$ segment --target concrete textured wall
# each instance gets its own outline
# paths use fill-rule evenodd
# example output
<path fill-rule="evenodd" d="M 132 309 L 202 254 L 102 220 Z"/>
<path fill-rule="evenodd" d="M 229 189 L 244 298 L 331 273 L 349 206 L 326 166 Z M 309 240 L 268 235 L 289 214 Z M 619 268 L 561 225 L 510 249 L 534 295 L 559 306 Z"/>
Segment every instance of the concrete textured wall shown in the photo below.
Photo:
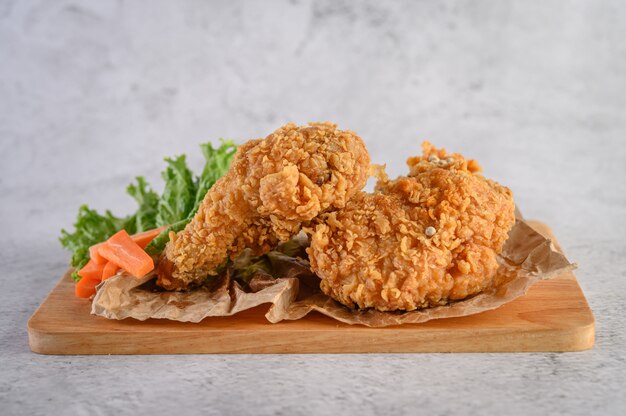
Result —
<path fill-rule="evenodd" d="M 196 411 L 273 414 L 358 412 L 362 414 L 424 410 L 431 414 L 475 412 L 605 414 L 624 412 L 626 375 L 624 324 L 626 199 L 626 4 L 622 1 L 148 1 L 0 1 L 0 228 L 4 237 L 0 243 L 0 349 L 0 404 L 11 413 L 130 413 L 144 406 L 156 413 L 176 411 L 175 395 Z M 61 227 L 70 227 L 80 203 L 125 214 L 134 204 L 122 191 L 135 175 L 145 175 L 160 189 L 159 174 L 165 156 L 187 152 L 194 166 L 200 166 L 199 142 L 225 137 L 241 141 L 265 135 L 285 122 L 333 121 L 362 135 L 375 163 L 386 163 L 392 176 L 405 171 L 404 161 L 425 139 L 480 160 L 487 175 L 511 187 L 525 216 L 550 223 L 570 258 L 581 265 L 577 274 L 598 320 L 598 346 L 583 354 L 258 357 L 42 357 L 28 353 L 24 323 L 64 269 L 68 257 L 55 240 Z M 92 381 L 101 399 L 95 402 L 74 395 Z"/>

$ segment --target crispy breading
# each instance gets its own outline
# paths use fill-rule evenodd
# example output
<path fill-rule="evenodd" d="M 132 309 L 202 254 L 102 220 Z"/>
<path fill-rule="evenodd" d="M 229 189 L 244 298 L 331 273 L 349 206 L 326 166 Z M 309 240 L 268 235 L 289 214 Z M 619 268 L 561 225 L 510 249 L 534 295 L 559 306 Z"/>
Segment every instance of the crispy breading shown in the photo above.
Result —
<path fill-rule="evenodd" d="M 298 233 L 302 226 L 323 212 L 343 208 L 348 200 L 365 185 L 369 174 L 369 155 L 362 140 L 354 132 L 338 130 L 332 123 L 311 123 L 306 126 L 287 124 L 263 139 L 252 140 L 239 147 L 228 173 L 209 190 L 193 220 L 178 235 L 172 235 L 160 259 L 158 269 L 158 284 L 169 290 L 180 290 L 199 283 L 212 274 L 229 258 L 234 258 L 245 248 L 251 248 L 255 255 L 262 254 Z"/>
<path fill-rule="evenodd" d="M 498 265 L 496 258 L 508 236 L 508 232 L 514 223 L 514 201 L 510 190 L 479 175 L 480 166 L 474 160 L 467 160 L 458 154 L 448 154 L 443 150 L 437 150 L 427 142 L 423 144 L 424 155 L 407 159 L 410 170 L 410 176 L 389 180 L 380 172 L 375 194 L 360 193 L 350 200 L 344 209 L 321 215 L 308 230 L 312 237 L 308 252 L 312 269 L 320 278 L 323 292 L 349 307 L 374 308 L 383 311 L 412 310 L 440 305 L 474 295 L 492 286 Z"/>

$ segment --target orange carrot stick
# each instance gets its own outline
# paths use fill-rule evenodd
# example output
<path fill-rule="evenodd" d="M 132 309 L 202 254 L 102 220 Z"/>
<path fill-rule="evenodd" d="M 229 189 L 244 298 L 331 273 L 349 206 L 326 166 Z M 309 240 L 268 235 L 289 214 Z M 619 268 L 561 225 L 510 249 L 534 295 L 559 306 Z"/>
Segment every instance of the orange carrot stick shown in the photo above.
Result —
<path fill-rule="evenodd" d="M 79 270 L 77 274 L 81 276 L 81 280 L 83 279 L 96 280 L 101 280 L 104 264 L 97 264 L 92 258 L 83 268 Z"/>
<path fill-rule="evenodd" d="M 75 286 L 75 296 L 82 298 L 88 298 L 96 293 L 96 286 L 101 282 L 98 280 L 83 277 Z"/>
<path fill-rule="evenodd" d="M 89 248 L 90 258 L 90 259 L 94 260 L 94 262 L 101 265 L 105 265 L 108 261 L 100 255 L 98 251 L 100 246 L 104 243 L 99 243 L 95 245 L 94 245 Z"/>
<path fill-rule="evenodd" d="M 143 249 L 155 238 L 164 230 L 169 226 L 164 226 L 159 228 L 132 235 L 131 239 L 136 243 Z"/>
<path fill-rule="evenodd" d="M 154 263 L 151 257 L 135 242 L 131 238 L 125 230 L 121 230 L 115 234 L 99 248 L 99 254 L 110 262 L 116 264 L 129 273 L 137 277 L 143 277 L 154 268 Z"/>
<path fill-rule="evenodd" d="M 135 234 L 130 236 L 133 241 L 134 241 L 143 249 L 155 238 L 164 230 L 169 226 L 163 226 L 158 228 Z M 102 257 L 99 252 L 100 248 L 104 242 L 93 245 L 89 248 L 90 258 L 98 264 L 104 265 L 108 262 L 106 258 Z"/>
<path fill-rule="evenodd" d="M 102 281 L 106 280 L 111 277 L 117 274 L 118 270 L 120 269 L 118 265 L 112 262 L 107 262 L 103 269 L 102 276 Z"/>

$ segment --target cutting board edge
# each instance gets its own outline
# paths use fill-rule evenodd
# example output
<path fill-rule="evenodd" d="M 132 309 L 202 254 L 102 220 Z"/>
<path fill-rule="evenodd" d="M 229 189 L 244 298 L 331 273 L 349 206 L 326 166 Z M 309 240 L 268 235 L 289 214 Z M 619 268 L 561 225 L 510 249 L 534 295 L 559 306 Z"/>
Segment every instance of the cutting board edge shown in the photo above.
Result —
<path fill-rule="evenodd" d="M 387 342 L 368 343 L 364 348 L 357 348 L 364 340 L 355 340 L 351 347 L 329 345 L 322 339 L 313 339 L 301 338 L 297 341 L 285 337 L 279 345 L 272 342 L 260 345 L 258 336 L 254 334 L 239 339 L 236 348 L 223 348 L 209 342 L 201 343 L 210 340 L 197 337 L 193 346 L 186 345 L 185 349 L 174 349 L 166 352 L 159 346 L 163 341 L 174 342 L 174 339 L 163 340 L 157 345 L 139 343 L 123 344 L 123 334 L 119 334 L 120 341 L 105 334 L 93 334 L 89 339 L 89 343 L 80 340 L 80 334 L 58 337 L 59 333 L 48 333 L 29 328 L 29 346 L 33 352 L 45 355 L 150 355 L 177 354 L 279 354 L 283 353 L 312 354 L 328 353 L 332 354 L 351 353 L 485 353 L 508 352 L 524 353 L 531 352 L 579 352 L 593 348 L 595 341 L 595 324 L 591 323 L 580 327 L 563 330 L 554 330 L 534 331 L 527 334 L 514 336 L 508 331 L 481 339 L 481 343 L 469 343 L 459 346 L 459 336 L 450 343 L 443 342 L 439 338 L 426 341 L 422 339 L 413 344 L 407 345 L 406 341 L 394 344 L 393 338 Z"/>

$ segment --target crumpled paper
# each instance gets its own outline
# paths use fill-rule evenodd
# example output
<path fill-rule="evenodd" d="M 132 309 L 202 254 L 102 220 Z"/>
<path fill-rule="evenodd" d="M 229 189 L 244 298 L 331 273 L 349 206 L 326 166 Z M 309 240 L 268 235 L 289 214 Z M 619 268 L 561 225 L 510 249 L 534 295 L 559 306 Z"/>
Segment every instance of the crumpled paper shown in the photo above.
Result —
<path fill-rule="evenodd" d="M 307 258 L 272 251 L 264 260 L 272 264 L 272 276 L 260 267 L 244 279 L 235 279 L 233 270 L 229 269 L 221 276 L 192 291 L 184 292 L 165 292 L 156 287 L 154 274 L 140 279 L 124 275 L 112 277 L 98 286 L 92 305 L 92 314 L 112 319 L 133 318 L 139 320 L 154 319 L 167 319 L 185 322 L 198 322 L 208 317 L 229 316 L 265 303 L 271 304 L 265 316 L 272 323 L 303 318 L 313 310 L 348 324 L 359 324 L 371 327 L 382 327 L 410 323 L 420 323 L 435 319 L 466 316 L 494 309 L 525 294 L 534 283 L 573 270 L 576 266 L 568 261 L 563 254 L 557 252 L 552 242 L 533 229 L 520 217 L 510 232 L 509 237 L 498 260 L 500 265 L 496 279 L 499 283 L 495 288 L 464 300 L 437 307 L 408 312 L 382 312 L 371 309 L 365 310 L 352 310 L 323 294 L 319 288 L 319 278 L 309 270 Z"/>

